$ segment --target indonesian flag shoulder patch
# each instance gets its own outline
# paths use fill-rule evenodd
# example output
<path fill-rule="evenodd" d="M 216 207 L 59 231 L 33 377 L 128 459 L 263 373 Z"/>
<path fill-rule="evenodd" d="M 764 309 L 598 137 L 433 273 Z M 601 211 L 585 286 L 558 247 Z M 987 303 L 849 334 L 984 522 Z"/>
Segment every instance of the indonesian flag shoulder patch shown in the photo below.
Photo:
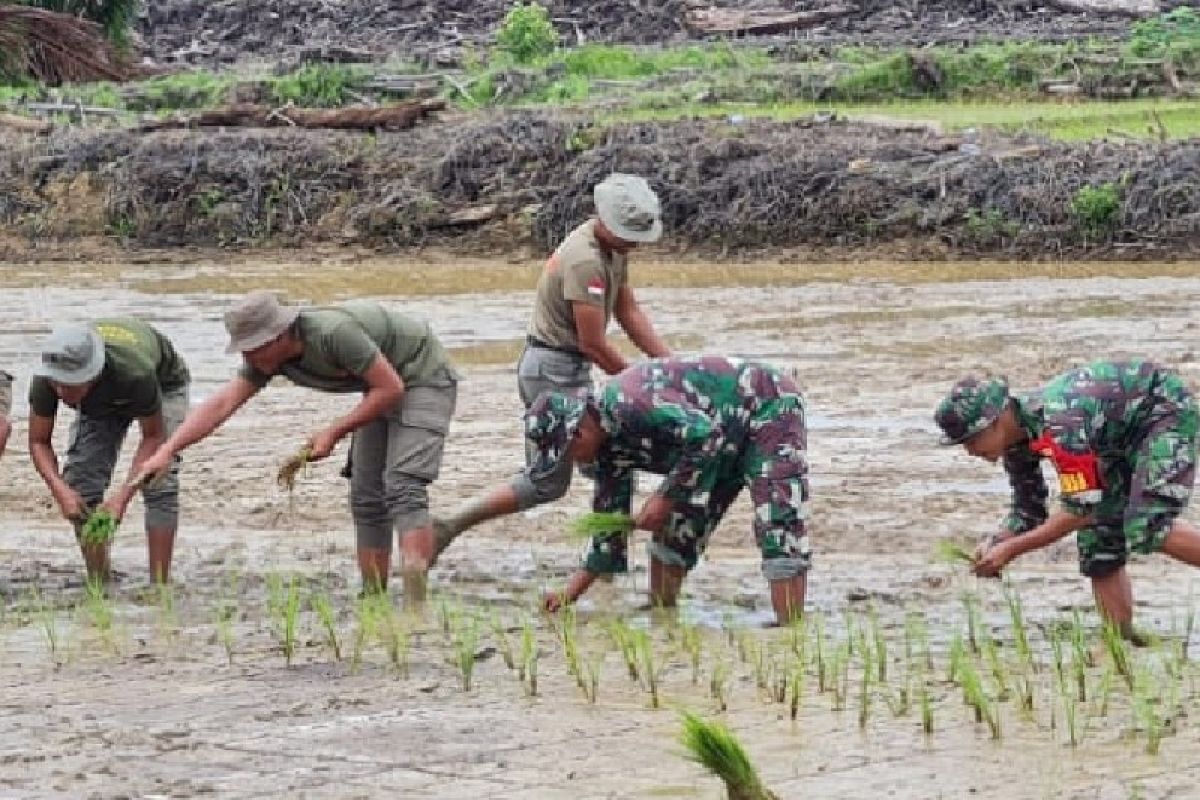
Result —
<path fill-rule="evenodd" d="M 586 290 L 589 295 L 597 297 L 603 297 L 606 289 L 606 284 L 602 278 L 594 278 L 587 283 Z"/>

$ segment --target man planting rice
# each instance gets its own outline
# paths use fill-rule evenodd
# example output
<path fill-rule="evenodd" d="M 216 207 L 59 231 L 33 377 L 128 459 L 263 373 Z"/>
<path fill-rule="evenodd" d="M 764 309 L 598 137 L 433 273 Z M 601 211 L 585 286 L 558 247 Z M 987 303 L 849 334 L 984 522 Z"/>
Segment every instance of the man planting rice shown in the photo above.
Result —
<path fill-rule="evenodd" d="M 393 527 L 400 542 L 408 598 L 418 600 L 424 591 L 424 576 L 433 557 L 434 541 L 428 510 L 427 486 L 438 477 L 446 436 L 455 407 L 458 375 L 428 324 L 368 301 L 354 301 L 335 306 L 302 309 L 283 305 L 269 292 L 252 292 L 224 315 L 230 341 L 226 351 L 243 355 L 242 370 L 188 416 L 181 426 L 144 465 L 143 479 L 163 471 L 175 454 L 208 436 L 279 374 L 302 386 L 330 393 L 362 393 L 361 400 L 346 414 L 309 437 L 304 455 L 313 462 L 328 457 L 341 440 L 352 433 L 350 505 L 356 531 L 359 569 L 366 590 L 385 588 L 389 573 Z"/>
<path fill-rule="evenodd" d="M 755 510 L 753 526 L 778 623 L 785 624 L 802 611 L 811 556 L 805 518 L 808 491 L 804 402 L 795 384 L 771 366 L 713 356 L 652 360 L 626 369 L 595 393 L 543 392 L 526 414 L 526 436 L 537 456 L 517 480 L 470 504 L 449 519 L 437 521 L 440 546 L 478 522 L 559 499 L 569 486 L 572 464 L 592 466 L 596 477 L 593 505 L 595 512 L 630 512 L 635 469 L 666 476 L 660 487 L 633 518 L 633 527 L 650 532 L 650 593 L 653 604 L 675 605 L 684 576 L 696 565 L 718 523 L 744 487 L 748 487 Z M 545 598 L 550 611 L 581 596 L 599 576 L 627 571 L 627 532 L 596 536 L 582 565 L 563 589 Z"/>
<path fill-rule="evenodd" d="M 1154 363 L 1140 360 L 1123 362 L 1099 361 L 1058 375 L 1038 391 L 1013 397 L 1005 380 L 967 378 L 959 381 L 935 411 L 935 420 L 944 433 L 943 445 L 962 445 L 969 454 L 993 462 L 1002 461 L 1013 489 L 1012 507 L 999 532 L 981 543 L 974 569 L 981 576 L 997 576 L 1012 559 L 1077 532 L 1080 571 L 1090 578 L 1100 612 L 1128 638 L 1138 640 L 1132 626 L 1133 596 L 1125 565 L 1129 551 L 1145 554 L 1160 551 L 1189 565 L 1200 566 L 1200 531 L 1179 519 L 1189 500 L 1194 483 L 1198 413 L 1191 393 L 1178 375 Z M 1041 459 L 1050 459 L 1059 476 L 1062 510 L 1047 512 L 1048 491 L 1040 469 Z"/>
<path fill-rule="evenodd" d="M 130 424 L 136 420 L 142 433 L 130 474 L 136 474 L 187 414 L 190 376 L 186 365 L 165 335 L 140 320 L 123 318 L 57 326 L 43 343 L 30 387 L 29 451 L 35 467 L 51 491 L 63 517 L 74 525 L 90 580 L 105 580 L 109 577 L 111 536 L 137 489 L 128 481 L 105 499 L 120 450 Z M 178 520 L 178 460 L 170 456 L 159 464 L 164 479 L 143 491 L 150 580 L 168 582 Z M 71 429 L 66 464 L 61 473 L 51 440 L 60 401 L 78 412 Z"/>

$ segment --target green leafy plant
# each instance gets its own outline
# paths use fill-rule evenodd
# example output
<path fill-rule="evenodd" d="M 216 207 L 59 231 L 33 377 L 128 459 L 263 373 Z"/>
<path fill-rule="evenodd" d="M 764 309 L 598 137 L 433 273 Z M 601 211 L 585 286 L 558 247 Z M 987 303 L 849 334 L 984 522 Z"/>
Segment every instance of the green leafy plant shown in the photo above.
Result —
<path fill-rule="evenodd" d="M 1071 214 L 1082 231 L 1089 237 L 1096 238 L 1106 235 L 1115 228 L 1120 209 L 1120 199 L 1118 186 L 1110 182 L 1095 186 L 1086 185 L 1079 188 L 1072 199 L 1070 207 Z"/>
<path fill-rule="evenodd" d="M 628 514 L 613 512 L 592 512 L 580 516 L 573 522 L 571 532 L 574 537 L 581 538 L 590 538 L 600 536 L 607 536 L 631 532 L 634 528 L 633 518 Z"/>
<path fill-rule="evenodd" d="M 336 614 L 329 597 L 325 592 L 321 592 L 312 594 L 310 604 L 318 619 L 325 634 L 326 643 L 330 649 L 336 661 L 341 661 L 342 657 L 337 625 Z"/>
<path fill-rule="evenodd" d="M 1182 6 L 1156 17 L 1138 21 L 1132 27 L 1129 43 L 1130 52 L 1137 57 L 1160 57 L 1200 51 L 1200 15 L 1194 7 Z"/>
<path fill-rule="evenodd" d="M 522 3 L 517 1 L 510 9 L 501 24 L 497 36 L 497 47 L 519 64 L 527 64 L 552 53 L 557 45 L 557 34 L 551 22 L 548 10 L 537 2 Z"/>

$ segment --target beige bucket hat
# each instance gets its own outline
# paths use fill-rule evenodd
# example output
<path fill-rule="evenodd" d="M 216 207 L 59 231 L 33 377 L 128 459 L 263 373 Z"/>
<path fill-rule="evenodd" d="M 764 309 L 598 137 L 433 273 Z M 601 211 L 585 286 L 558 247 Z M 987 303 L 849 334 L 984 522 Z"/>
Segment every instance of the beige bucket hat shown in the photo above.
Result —
<path fill-rule="evenodd" d="M 594 188 L 593 197 L 598 216 L 605 227 L 622 240 L 638 243 L 651 243 L 659 240 L 663 231 L 659 199 L 646 180 L 639 176 L 614 172 Z"/>
<path fill-rule="evenodd" d="M 300 312 L 298 308 L 283 305 L 273 293 L 266 291 L 256 291 L 247 295 L 224 314 L 224 325 L 231 339 L 226 349 L 226 353 L 244 353 L 255 349 L 275 339 L 287 330 L 294 323 Z"/>

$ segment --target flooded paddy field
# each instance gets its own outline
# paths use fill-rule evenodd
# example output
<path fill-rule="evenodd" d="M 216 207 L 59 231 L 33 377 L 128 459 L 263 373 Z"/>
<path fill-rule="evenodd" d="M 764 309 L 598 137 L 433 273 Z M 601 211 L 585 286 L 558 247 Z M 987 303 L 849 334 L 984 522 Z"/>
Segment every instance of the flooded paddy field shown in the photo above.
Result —
<path fill-rule="evenodd" d="M 723 797 L 721 784 L 681 756 L 679 709 L 722 719 L 739 735 L 768 785 L 782 798 L 1155 798 L 1196 796 L 1200 726 L 1189 648 L 1194 573 L 1161 557 L 1134 560 L 1138 621 L 1161 640 L 1157 647 L 1129 653 L 1126 674 L 1104 644 L 1071 540 L 1014 564 L 1006 588 L 932 559 L 938 539 L 972 540 L 993 530 L 1008 501 L 1000 469 L 936 445 L 931 410 L 950 383 L 968 371 L 1000 373 L 1021 389 L 1093 356 L 1154 356 L 1198 385 L 1197 265 L 717 264 L 634 263 L 640 299 L 675 349 L 764 359 L 795 372 L 809 404 L 815 560 L 809 582 L 808 623 L 800 630 L 765 630 L 769 606 L 743 498 L 717 531 L 707 558 L 690 578 L 676 619 L 644 608 L 646 558 L 639 537 L 633 573 L 590 592 L 574 616 L 544 617 L 533 608 L 539 592 L 563 581 L 581 547 L 566 534 L 571 518 L 588 508 L 588 487 L 579 479 L 563 502 L 471 530 L 447 550 L 433 576 L 434 597 L 422 614 L 403 613 L 397 585 L 386 608 L 360 605 L 345 481 L 336 476 L 346 449 L 303 473 L 290 496 L 275 485 L 275 469 L 311 433 L 354 401 L 273 384 L 214 436 L 184 453 L 183 518 L 170 592 L 148 588 L 139 501 L 119 533 L 113 560 L 120 577 L 107 600 L 87 595 L 75 546 L 24 451 L 28 367 L 38 339 L 59 319 L 137 313 L 170 335 L 193 371 L 193 402 L 205 397 L 234 372 L 219 318 L 235 294 L 253 288 L 277 288 L 298 302 L 369 296 L 429 319 L 466 374 L 433 506 L 445 509 L 513 475 L 522 461 L 514 367 L 532 298 L 533 264 L 281 258 L 191 264 L 0 265 L 0 366 L 18 375 L 16 425 L 0 480 L 0 686 L 0 797 L 373 797 L 518 798 Z M 974 673 L 983 698 L 963 702 Z"/>

